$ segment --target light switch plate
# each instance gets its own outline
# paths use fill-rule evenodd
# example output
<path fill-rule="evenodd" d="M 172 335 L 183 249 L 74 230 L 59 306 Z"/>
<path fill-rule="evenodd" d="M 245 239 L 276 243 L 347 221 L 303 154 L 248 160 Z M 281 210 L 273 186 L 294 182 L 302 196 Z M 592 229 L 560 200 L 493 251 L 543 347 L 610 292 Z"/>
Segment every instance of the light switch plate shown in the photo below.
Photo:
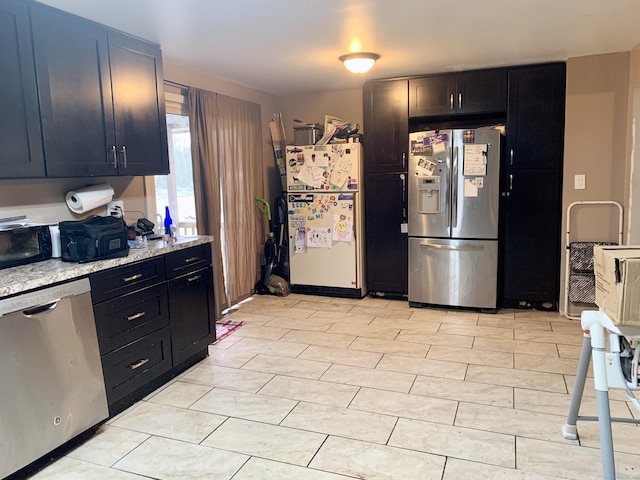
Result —
<path fill-rule="evenodd" d="M 583 174 L 578 174 L 574 176 L 574 189 L 578 190 L 579 189 L 586 189 L 586 176 Z"/>

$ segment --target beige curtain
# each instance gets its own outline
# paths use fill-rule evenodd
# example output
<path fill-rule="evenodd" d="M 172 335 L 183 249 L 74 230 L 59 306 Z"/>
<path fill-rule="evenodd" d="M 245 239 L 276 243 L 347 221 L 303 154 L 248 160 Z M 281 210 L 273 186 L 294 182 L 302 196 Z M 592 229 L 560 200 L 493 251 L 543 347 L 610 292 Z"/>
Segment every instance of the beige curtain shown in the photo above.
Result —
<path fill-rule="evenodd" d="M 198 89 L 189 88 L 189 100 L 194 182 L 198 232 L 214 236 L 214 256 L 216 293 L 219 312 L 251 294 L 259 274 L 259 252 L 263 240 L 260 219 L 256 212 L 254 197 L 258 196 L 262 182 L 261 119 L 260 105 Z"/>

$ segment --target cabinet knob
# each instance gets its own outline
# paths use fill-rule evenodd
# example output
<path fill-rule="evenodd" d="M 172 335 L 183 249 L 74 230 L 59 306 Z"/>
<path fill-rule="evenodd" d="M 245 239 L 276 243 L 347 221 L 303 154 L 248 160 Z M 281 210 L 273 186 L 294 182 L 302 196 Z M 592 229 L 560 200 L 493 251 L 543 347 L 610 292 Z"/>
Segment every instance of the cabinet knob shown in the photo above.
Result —
<path fill-rule="evenodd" d="M 458 109 L 462 109 L 462 92 L 458 93 Z"/>
<path fill-rule="evenodd" d="M 450 94 L 450 110 L 454 110 L 455 105 L 454 104 L 454 93 Z"/>
<path fill-rule="evenodd" d="M 510 165 L 513 165 L 514 159 L 514 149 L 510 149 Z"/>

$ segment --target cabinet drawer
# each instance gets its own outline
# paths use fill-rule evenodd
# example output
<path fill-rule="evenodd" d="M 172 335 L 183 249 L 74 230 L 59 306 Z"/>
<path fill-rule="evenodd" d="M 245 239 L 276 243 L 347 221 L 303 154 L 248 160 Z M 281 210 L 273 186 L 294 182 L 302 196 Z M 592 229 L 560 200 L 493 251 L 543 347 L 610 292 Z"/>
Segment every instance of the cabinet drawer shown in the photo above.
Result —
<path fill-rule="evenodd" d="M 95 273 L 90 276 L 93 304 L 98 303 L 161 282 L 165 279 L 164 260 L 164 256 L 159 256 L 151 259 Z"/>
<path fill-rule="evenodd" d="M 166 269 L 166 274 L 167 278 L 173 278 L 184 274 L 210 265 L 211 261 L 211 243 L 204 244 L 177 251 L 167 254 L 165 259 Z"/>
<path fill-rule="evenodd" d="M 163 283 L 158 285 L 150 287 L 94 305 L 94 312 L 101 355 L 104 355 L 144 336 L 169 324 L 169 316 L 168 299 L 166 285 Z"/>
<path fill-rule="evenodd" d="M 109 406 L 123 397 L 148 383 L 171 368 L 170 327 L 166 327 L 127 345 L 102 357 L 102 363 L 108 402 Z"/>

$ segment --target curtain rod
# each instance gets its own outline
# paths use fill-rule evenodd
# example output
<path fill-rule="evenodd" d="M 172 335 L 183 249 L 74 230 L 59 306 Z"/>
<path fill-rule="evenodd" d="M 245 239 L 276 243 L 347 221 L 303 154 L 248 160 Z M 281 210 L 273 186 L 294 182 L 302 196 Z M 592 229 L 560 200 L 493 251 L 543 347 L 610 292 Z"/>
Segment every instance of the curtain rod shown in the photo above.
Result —
<path fill-rule="evenodd" d="M 164 83 L 169 84 L 178 88 L 190 89 L 189 88 L 189 86 L 168 80 L 166 80 L 165 78 Z"/>

